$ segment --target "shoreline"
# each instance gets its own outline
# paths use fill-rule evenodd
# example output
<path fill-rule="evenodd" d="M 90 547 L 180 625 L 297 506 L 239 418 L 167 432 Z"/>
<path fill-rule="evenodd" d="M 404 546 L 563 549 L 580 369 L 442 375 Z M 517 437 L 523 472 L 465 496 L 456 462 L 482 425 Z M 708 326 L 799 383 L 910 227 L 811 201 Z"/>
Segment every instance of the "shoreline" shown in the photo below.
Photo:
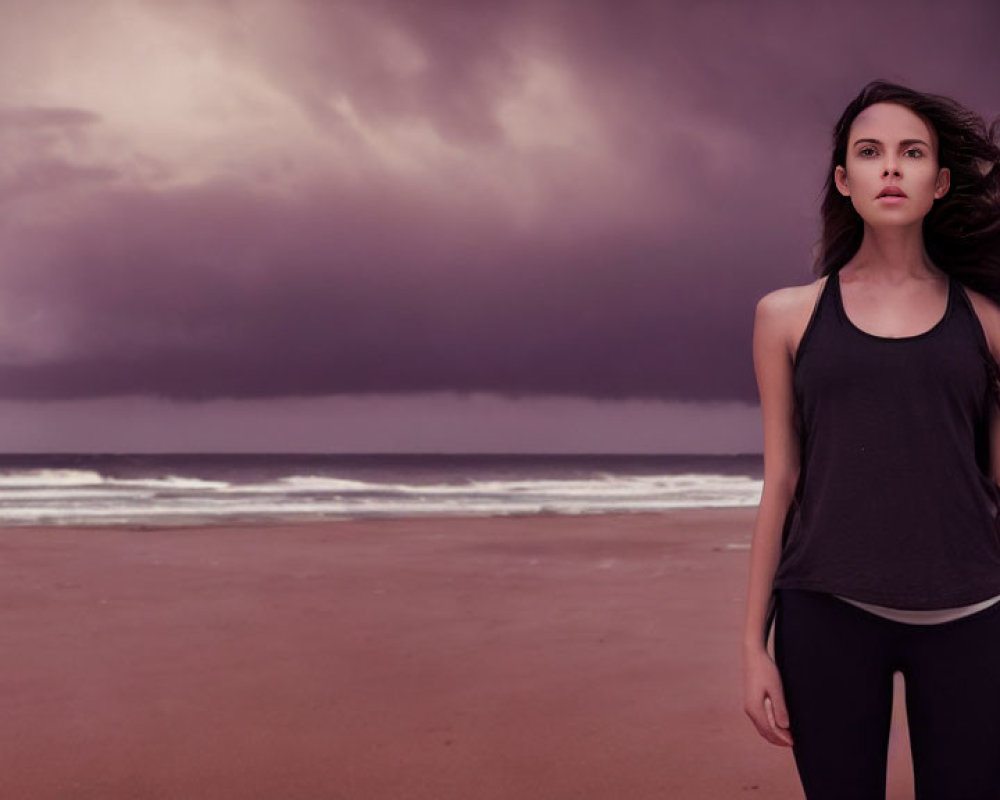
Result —
<path fill-rule="evenodd" d="M 31 529 L 77 529 L 89 531 L 101 530 L 114 531 L 128 528 L 145 531 L 166 531 L 197 528 L 213 530 L 223 528 L 313 527 L 349 523 L 437 522 L 462 521 L 557 519 L 580 519 L 597 517 L 607 519 L 642 517 L 655 518 L 685 513 L 744 512 L 757 510 L 757 505 L 722 505 L 718 506 L 685 506 L 659 510 L 568 512 L 548 511 L 514 512 L 506 514 L 463 514 L 459 513 L 411 515 L 332 515 L 319 518 L 303 518 L 285 517 L 212 520 L 172 523 L 138 522 L 90 523 L 20 523 L 0 522 L 0 531 Z"/>

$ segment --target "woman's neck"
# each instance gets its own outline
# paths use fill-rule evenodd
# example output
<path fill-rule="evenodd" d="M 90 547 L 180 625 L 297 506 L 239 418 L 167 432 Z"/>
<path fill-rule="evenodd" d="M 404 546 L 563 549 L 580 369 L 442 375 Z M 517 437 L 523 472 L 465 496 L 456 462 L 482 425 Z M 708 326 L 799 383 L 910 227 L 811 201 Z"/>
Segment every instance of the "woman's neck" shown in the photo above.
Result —
<path fill-rule="evenodd" d="M 877 274 L 879 280 L 894 283 L 914 278 L 921 278 L 930 275 L 939 276 L 944 274 L 932 261 L 926 251 L 921 230 L 908 227 L 892 227 L 873 229 L 866 226 L 862 243 L 857 252 L 849 262 L 851 273 L 862 271 L 873 277 Z"/>

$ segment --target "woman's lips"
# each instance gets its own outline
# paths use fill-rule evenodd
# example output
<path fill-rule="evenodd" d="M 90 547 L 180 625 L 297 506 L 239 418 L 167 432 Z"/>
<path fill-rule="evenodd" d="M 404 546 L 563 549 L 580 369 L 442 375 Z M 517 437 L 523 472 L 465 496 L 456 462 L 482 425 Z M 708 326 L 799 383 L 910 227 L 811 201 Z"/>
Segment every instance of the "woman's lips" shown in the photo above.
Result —
<path fill-rule="evenodd" d="M 888 204 L 897 204 L 902 202 L 907 198 L 902 196 L 896 195 L 884 195 L 877 198 L 877 200 Z"/>

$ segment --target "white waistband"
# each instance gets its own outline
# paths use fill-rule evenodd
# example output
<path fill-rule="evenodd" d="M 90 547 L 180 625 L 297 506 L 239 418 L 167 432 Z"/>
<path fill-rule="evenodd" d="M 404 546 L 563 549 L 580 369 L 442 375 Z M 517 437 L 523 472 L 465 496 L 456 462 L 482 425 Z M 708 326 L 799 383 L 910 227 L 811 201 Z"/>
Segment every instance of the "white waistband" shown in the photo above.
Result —
<path fill-rule="evenodd" d="M 925 610 L 901 609 L 866 603 L 838 595 L 833 596 L 870 612 L 896 621 L 914 624 L 932 624 L 949 621 L 975 613 L 1000 601 L 1000 594 L 973 604 L 959 607 Z"/>

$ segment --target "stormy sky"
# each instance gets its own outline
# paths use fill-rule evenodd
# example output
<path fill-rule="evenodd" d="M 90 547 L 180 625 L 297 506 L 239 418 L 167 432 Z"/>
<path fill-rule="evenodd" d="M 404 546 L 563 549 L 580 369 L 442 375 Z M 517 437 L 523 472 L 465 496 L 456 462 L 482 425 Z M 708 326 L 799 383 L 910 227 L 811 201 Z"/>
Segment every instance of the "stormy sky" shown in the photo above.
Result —
<path fill-rule="evenodd" d="M 808 282 L 832 125 L 864 83 L 878 77 L 951 96 L 990 119 L 1000 114 L 1000 7 L 988 2 L 647 2 L 432 0 L 0 0 L 0 451 L 343 451 L 752 452 L 762 441 L 750 341 L 755 300 L 777 286 Z"/>

